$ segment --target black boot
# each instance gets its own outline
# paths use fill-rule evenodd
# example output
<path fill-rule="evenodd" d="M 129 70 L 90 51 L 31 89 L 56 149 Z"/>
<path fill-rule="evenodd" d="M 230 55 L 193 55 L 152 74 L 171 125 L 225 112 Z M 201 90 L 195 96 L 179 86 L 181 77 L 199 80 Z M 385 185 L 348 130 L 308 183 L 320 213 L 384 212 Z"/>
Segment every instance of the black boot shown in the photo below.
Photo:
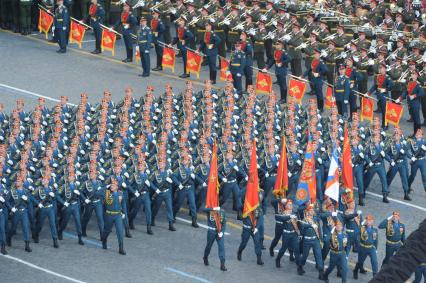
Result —
<path fill-rule="evenodd" d="M 294 252 L 290 252 L 290 261 L 293 262 L 295 261 Z"/>
<path fill-rule="evenodd" d="M 102 238 L 102 247 L 103 249 L 107 249 L 107 239 L 106 238 Z"/>
<path fill-rule="evenodd" d="M 78 235 L 78 244 L 80 245 L 84 245 L 84 243 L 82 239 L 82 236 L 80 235 Z"/>
<path fill-rule="evenodd" d="M 60 229 L 58 232 L 58 238 L 59 240 L 63 240 L 63 233 Z"/>
<path fill-rule="evenodd" d="M 278 256 L 275 260 L 276 267 L 279 268 L 281 267 L 280 263 L 281 259 L 282 258 Z"/>
<path fill-rule="evenodd" d="M 85 237 L 87 237 L 87 233 L 86 230 L 83 230 L 82 232 L 82 236 Z"/>
<path fill-rule="evenodd" d="M 411 201 L 412 200 L 408 193 L 405 193 L 404 196 L 404 200 Z"/>
<path fill-rule="evenodd" d="M 359 272 L 362 274 L 366 274 L 367 272 L 368 271 L 363 268 L 365 267 L 359 267 Z"/>
<path fill-rule="evenodd" d="M 151 225 L 147 225 L 147 234 L 152 235 L 153 235 L 152 228 L 151 230 Z"/>
<path fill-rule="evenodd" d="M 360 194 L 359 199 L 359 204 L 360 206 L 364 206 L 365 205 L 364 200 L 364 199 Z"/>
<path fill-rule="evenodd" d="M 225 260 L 221 260 L 220 270 L 223 271 L 227 271 L 227 269 L 225 265 Z"/>
<path fill-rule="evenodd" d="M 385 203 L 389 203 L 389 201 L 387 197 L 387 194 L 385 193 L 384 192 L 382 202 Z"/>
<path fill-rule="evenodd" d="M 241 211 L 238 211 L 237 214 L 237 220 L 242 220 L 242 215 Z"/>
<path fill-rule="evenodd" d="M 263 240 L 261 240 L 261 244 L 260 242 L 261 248 L 262 250 L 266 250 L 266 248 L 263 243 Z"/>
<path fill-rule="evenodd" d="M 319 270 L 319 274 L 318 279 L 320 280 L 324 280 L 324 270 Z"/>
<path fill-rule="evenodd" d="M 172 231 L 176 231 L 175 227 L 174 226 L 172 221 L 170 221 L 169 224 L 169 230 Z"/>
<path fill-rule="evenodd" d="M 132 231 L 133 230 L 135 229 L 134 222 L 129 220 L 129 227 Z"/>
<path fill-rule="evenodd" d="M 257 264 L 259 265 L 263 265 L 264 263 L 261 258 L 261 255 L 257 255 Z"/>
<path fill-rule="evenodd" d="M 337 277 L 340 278 L 342 277 L 341 273 L 341 269 L 339 267 L 337 270 Z"/>
<path fill-rule="evenodd" d="M 203 257 L 203 261 L 205 266 L 209 266 L 209 264 L 208 257 Z"/>
<path fill-rule="evenodd" d="M 125 252 L 123 244 L 119 244 L 119 254 L 124 255 L 126 255 L 126 252 Z"/>
<path fill-rule="evenodd" d="M 151 226 L 155 227 L 153 226 L 156 226 L 155 221 L 154 217 L 153 219 L 152 217 Z"/>
<path fill-rule="evenodd" d="M 197 218 L 195 217 L 193 217 L 192 220 L 192 227 L 197 228 L 199 228 L 199 226 L 197 222 Z"/>
<path fill-rule="evenodd" d="M 357 264 L 356 263 L 355 269 L 353 271 L 353 278 L 357 280 L 358 278 L 359 265 Z"/>
<path fill-rule="evenodd" d="M 130 238 L 132 238 L 132 234 L 131 236 L 129 227 L 126 227 L 125 232 L 125 237 Z"/>
<path fill-rule="evenodd" d="M 37 234 L 36 233 L 33 237 L 34 243 L 39 243 L 39 235 Z"/>
<path fill-rule="evenodd" d="M 55 237 L 53 240 L 53 247 L 55 248 L 59 248 L 58 241 Z"/>
<path fill-rule="evenodd" d="M 273 250 L 272 245 L 269 249 L 270 255 L 272 257 L 274 257 L 274 248 Z"/>
<path fill-rule="evenodd" d="M 298 265 L 297 270 L 298 275 L 302 275 L 301 276 L 305 274 L 305 272 L 302 266 L 299 266 Z"/>
<path fill-rule="evenodd" d="M 12 237 L 8 236 L 6 241 L 7 245 L 7 246 L 11 247 L 11 238 Z"/>
<path fill-rule="evenodd" d="M 31 249 L 29 244 L 31 243 L 29 241 L 25 241 L 25 251 L 28 252 L 32 252 L 32 249 Z"/>
<path fill-rule="evenodd" d="M 1 247 L 1 254 L 5 255 L 9 254 L 8 253 L 6 250 L 5 244 L 2 244 Z"/>
<path fill-rule="evenodd" d="M 237 258 L 240 262 L 242 259 L 242 251 L 240 250 L 238 250 L 237 254 Z"/>
<path fill-rule="evenodd" d="M 328 274 L 326 273 L 324 273 L 323 277 L 323 281 L 327 283 L 329 283 Z"/>

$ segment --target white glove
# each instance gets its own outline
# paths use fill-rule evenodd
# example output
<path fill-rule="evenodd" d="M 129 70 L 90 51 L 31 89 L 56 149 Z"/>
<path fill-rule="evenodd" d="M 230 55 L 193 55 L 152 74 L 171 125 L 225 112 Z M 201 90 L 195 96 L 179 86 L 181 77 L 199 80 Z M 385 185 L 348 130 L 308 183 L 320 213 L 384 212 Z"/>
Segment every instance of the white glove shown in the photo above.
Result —
<path fill-rule="evenodd" d="M 357 212 L 358 215 L 361 215 L 362 213 L 361 209 L 360 211 L 359 209 Z"/>
<path fill-rule="evenodd" d="M 23 195 L 21 198 L 25 201 L 29 200 L 28 199 L 26 195 Z"/>
<path fill-rule="evenodd" d="M 179 187 L 179 189 L 183 189 L 184 186 L 181 184 L 177 187 Z"/>
<path fill-rule="evenodd" d="M 80 195 L 80 192 L 77 190 L 73 190 L 73 191 L 76 195 Z"/>
<path fill-rule="evenodd" d="M 426 145 L 422 145 L 421 148 L 426 151 Z"/>
<path fill-rule="evenodd" d="M 402 79 L 400 80 L 401 83 L 406 83 L 406 79 Z M 409 96 L 410 97 L 410 96 Z M 411 99 L 411 98 L 410 98 Z"/>
<path fill-rule="evenodd" d="M 1 195 L 0 198 L 0 202 L 3 202 L 4 204 L 5 200 Z"/>
<path fill-rule="evenodd" d="M 88 204 L 91 202 L 90 199 L 85 199 L 85 203 Z"/>
<path fill-rule="evenodd" d="M 227 182 L 227 178 L 225 176 L 222 180 L 223 182 Z"/>
<path fill-rule="evenodd" d="M 145 184 L 148 186 L 150 186 L 150 184 L 149 180 L 145 180 Z"/>
<path fill-rule="evenodd" d="M 66 29 L 66 27 L 61 28 L 65 31 Z"/>
<path fill-rule="evenodd" d="M 321 55 L 319 56 L 323 57 L 327 57 L 328 55 L 327 51 L 323 50 L 321 51 Z"/>
<path fill-rule="evenodd" d="M 122 214 L 122 218 L 124 221 L 125 217 L 125 214 L 123 212 Z"/>
<path fill-rule="evenodd" d="M 17 210 L 14 206 L 11 210 L 14 214 Z"/>
<path fill-rule="evenodd" d="M 288 177 L 291 177 L 292 175 L 292 173 L 290 172 L 288 172 Z"/>
<path fill-rule="evenodd" d="M 302 162 L 299 160 L 296 161 L 296 162 L 299 166 L 302 165 Z"/>
<path fill-rule="evenodd" d="M 346 58 L 347 56 L 348 55 L 344 52 L 342 52 L 341 55 L 342 58 Z"/>
<path fill-rule="evenodd" d="M 230 21 L 228 19 L 224 21 L 225 26 L 226 25 L 230 25 Z"/>
<path fill-rule="evenodd" d="M 317 158 L 318 163 L 320 164 L 324 163 L 323 162 L 321 158 Z"/>
<path fill-rule="evenodd" d="M 169 177 L 167 177 L 166 180 L 168 183 L 173 183 L 172 179 Z"/>
<path fill-rule="evenodd" d="M 400 152 L 401 154 L 405 154 L 405 153 L 404 149 L 401 149 Z"/>
<path fill-rule="evenodd" d="M 315 224 L 312 224 L 312 226 L 315 230 L 316 229 L 318 228 L 317 224 L 313 223 Z"/>
<path fill-rule="evenodd" d="M 412 157 L 411 160 L 413 162 L 414 162 L 418 159 L 416 157 Z"/>
<path fill-rule="evenodd" d="M 134 193 L 136 197 L 139 197 L 140 195 L 141 194 L 137 191 Z"/>
<path fill-rule="evenodd" d="M 49 196 L 54 197 L 55 197 L 55 194 L 53 192 L 49 192 Z"/>
<path fill-rule="evenodd" d="M 68 207 L 69 205 L 68 201 L 67 203 L 66 201 L 64 204 L 65 207 Z"/>
<path fill-rule="evenodd" d="M 335 217 L 337 217 L 338 213 L 336 212 L 332 212 L 332 216 Z"/>
<path fill-rule="evenodd" d="M 292 37 L 288 34 L 287 34 L 283 37 L 285 41 L 289 41 L 291 38 Z"/>
<path fill-rule="evenodd" d="M 375 63 L 373 59 L 369 59 L 368 61 L 368 65 L 372 66 L 372 65 L 376 64 Z"/>
<path fill-rule="evenodd" d="M 237 73 L 237 77 L 241 77 L 242 76 L 241 73 Z"/>
<path fill-rule="evenodd" d="M 38 206 L 39 208 L 43 208 L 44 207 L 42 203 L 39 203 Z"/>
<path fill-rule="evenodd" d="M 400 103 L 400 98 L 398 98 L 394 101 L 397 103 Z"/>
<path fill-rule="evenodd" d="M 290 219 L 297 219 L 297 216 L 293 214 L 291 214 L 290 217 Z"/>
<path fill-rule="evenodd" d="M 317 77 L 315 78 L 319 77 L 319 73 L 313 72 L 314 77 Z"/>
<path fill-rule="evenodd" d="M 269 173 L 267 172 L 266 171 L 265 177 L 268 178 L 269 177 Z"/>
<path fill-rule="evenodd" d="M 239 168 L 235 165 L 233 168 L 234 170 L 238 172 L 239 170 Z"/>
<path fill-rule="evenodd" d="M 154 192 L 156 192 L 156 194 L 160 194 L 162 192 L 158 189 Z"/>
<path fill-rule="evenodd" d="M 348 100 L 344 100 L 344 104 L 348 104 L 350 102 Z"/>
<path fill-rule="evenodd" d="M 359 156 L 362 158 L 364 158 L 364 154 L 361 152 L 360 151 Z"/>
<path fill-rule="evenodd" d="M 306 43 L 302 43 L 300 46 L 302 47 L 300 48 L 306 48 L 307 46 L 307 44 Z M 321 52 L 321 54 L 322 54 L 322 53 Z"/>
<path fill-rule="evenodd" d="M 385 153 L 386 152 L 382 151 L 380 153 L 382 157 L 385 157 Z"/>
<path fill-rule="evenodd" d="M 218 232 L 218 237 L 221 238 L 222 238 L 224 234 L 222 233 L 224 232 L 220 232 L 219 234 Z"/>
<path fill-rule="evenodd" d="M 256 227 L 253 232 L 253 234 L 255 234 L 259 231 L 258 230 Z"/>
<path fill-rule="evenodd" d="M 213 210 L 216 211 L 220 211 L 220 207 L 213 207 Z"/>
<path fill-rule="evenodd" d="M 391 220 L 393 217 L 393 215 L 392 215 L 388 217 L 387 220 Z"/>
<path fill-rule="evenodd" d="M 395 167 L 395 162 L 393 160 L 390 165 L 393 167 L 394 165 Z"/>

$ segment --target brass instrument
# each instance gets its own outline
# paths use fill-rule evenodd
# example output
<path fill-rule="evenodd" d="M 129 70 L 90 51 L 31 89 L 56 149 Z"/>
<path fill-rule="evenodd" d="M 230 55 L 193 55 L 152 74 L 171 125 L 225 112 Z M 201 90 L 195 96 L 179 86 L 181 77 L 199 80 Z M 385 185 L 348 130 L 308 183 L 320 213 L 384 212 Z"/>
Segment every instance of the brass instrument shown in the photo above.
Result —
<path fill-rule="evenodd" d="M 202 18 L 201 14 L 200 16 L 198 16 L 192 19 L 188 24 L 189 26 L 194 25 Z"/>
<path fill-rule="evenodd" d="M 134 9 L 141 7 L 144 7 L 146 5 L 145 0 L 138 0 L 138 2 L 131 8 Z M 123 1 L 124 2 L 126 1 L 122 0 L 119 2 Z"/>
<path fill-rule="evenodd" d="M 218 26 L 220 26 L 224 24 L 225 24 L 226 21 L 229 21 L 233 19 L 232 14 L 230 14 L 226 16 L 222 21 L 218 23 Z"/>
<path fill-rule="evenodd" d="M 197 10 L 200 12 L 201 12 L 204 8 L 207 9 L 212 5 L 211 1 L 209 1 L 208 4 L 206 4 L 202 7 Z"/>
<path fill-rule="evenodd" d="M 402 82 L 402 80 L 406 79 L 406 78 L 410 72 L 410 70 L 408 69 L 406 70 L 402 73 L 400 77 L 397 81 L 398 82 Z"/>
<path fill-rule="evenodd" d="M 335 34 L 332 34 L 324 38 L 323 41 L 328 41 L 334 39 L 337 34 L 338 33 L 333 33 Z"/>
<path fill-rule="evenodd" d="M 247 14 L 251 14 L 252 10 L 253 12 L 254 7 L 251 8 L 247 10 L 242 14 L 241 13 L 240 18 L 244 18 Z"/>
<path fill-rule="evenodd" d="M 120 5 L 124 4 L 126 1 L 127 0 L 118 0 L 120 1 L 112 2 L 111 3 L 111 4 L 119 6 Z"/>
<path fill-rule="evenodd" d="M 262 40 L 266 40 L 274 38 L 276 35 L 276 31 L 278 30 L 274 29 L 274 31 L 270 32 L 265 36 L 264 36 Z"/>
<path fill-rule="evenodd" d="M 165 0 L 163 0 L 154 5 L 150 8 L 152 10 L 157 9 L 164 4 Z"/>

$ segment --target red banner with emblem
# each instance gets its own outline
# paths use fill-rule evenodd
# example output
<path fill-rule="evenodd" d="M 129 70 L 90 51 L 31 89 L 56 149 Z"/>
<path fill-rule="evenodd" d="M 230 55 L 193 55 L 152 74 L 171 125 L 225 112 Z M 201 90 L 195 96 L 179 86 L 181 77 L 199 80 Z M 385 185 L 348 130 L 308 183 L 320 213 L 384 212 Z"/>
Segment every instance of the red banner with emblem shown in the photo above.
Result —
<path fill-rule="evenodd" d="M 175 58 L 176 58 L 174 49 L 168 47 L 164 47 L 163 51 L 162 62 L 162 67 L 165 68 L 170 68 L 174 74 L 175 64 Z"/>
<path fill-rule="evenodd" d="M 325 107 L 326 109 L 330 109 L 336 106 L 336 102 L 334 97 L 333 94 L 333 87 L 329 85 L 327 85 L 325 101 Z"/>
<path fill-rule="evenodd" d="M 275 196 L 281 197 L 281 198 L 285 197 L 288 189 L 288 168 L 287 159 L 286 140 L 285 135 L 283 135 L 281 147 L 281 150 L 279 162 L 277 174 L 273 192 Z"/>
<path fill-rule="evenodd" d="M 259 181 L 257 163 L 256 145 L 256 141 L 254 139 L 251 155 L 249 170 L 248 175 L 248 180 L 245 198 L 243 212 L 243 217 L 246 217 L 259 206 Z M 255 226 L 254 222 L 252 226 Z"/>
<path fill-rule="evenodd" d="M 220 68 L 220 80 L 223 81 L 232 81 L 232 76 L 229 72 L 229 61 L 225 59 L 227 58 L 220 57 L 220 63 L 221 61 Z"/>
<path fill-rule="evenodd" d="M 39 16 L 38 27 L 39 31 L 45 33 L 46 39 L 48 38 L 48 33 L 53 23 L 54 19 L 52 15 L 46 11 L 42 9 L 39 9 Z"/>
<path fill-rule="evenodd" d="M 288 95 L 291 97 L 293 97 L 296 99 L 297 103 L 301 104 L 302 102 L 302 100 L 306 90 L 306 82 L 302 81 L 292 78 L 290 78 L 289 83 L 288 91 Z"/>
<path fill-rule="evenodd" d="M 200 70 L 201 69 L 202 57 L 201 55 L 195 52 L 188 50 L 187 51 L 187 62 L 186 64 L 187 70 L 189 73 L 193 73 L 197 75 L 197 78 L 199 78 Z"/>
<path fill-rule="evenodd" d="M 385 123 L 386 125 L 391 124 L 395 126 L 398 126 L 403 113 L 403 105 L 391 102 L 392 101 L 387 101 L 386 104 L 386 108 Z"/>
<path fill-rule="evenodd" d="M 69 42 L 70 43 L 76 42 L 79 46 L 79 48 L 82 48 L 82 42 L 84 38 L 85 32 L 86 31 L 85 26 L 77 22 L 72 20 L 70 25 Z"/>
<path fill-rule="evenodd" d="M 138 46 L 136 46 L 135 51 L 135 58 L 136 62 L 140 62 L 141 60 L 140 51 Z"/>
<path fill-rule="evenodd" d="M 270 94 L 272 91 L 272 78 L 270 74 L 261 72 L 258 72 L 256 82 L 256 93 Z"/>
<path fill-rule="evenodd" d="M 373 119 L 374 114 L 373 110 L 374 106 L 374 101 L 371 99 L 366 97 L 362 97 L 361 102 L 361 121 L 365 120 L 369 120 L 371 122 Z"/>
<path fill-rule="evenodd" d="M 102 30 L 102 34 L 101 47 L 102 51 L 107 50 L 107 51 L 111 51 L 114 57 L 115 51 L 116 33 L 113 31 L 109 31 L 108 29 L 104 29 Z"/>

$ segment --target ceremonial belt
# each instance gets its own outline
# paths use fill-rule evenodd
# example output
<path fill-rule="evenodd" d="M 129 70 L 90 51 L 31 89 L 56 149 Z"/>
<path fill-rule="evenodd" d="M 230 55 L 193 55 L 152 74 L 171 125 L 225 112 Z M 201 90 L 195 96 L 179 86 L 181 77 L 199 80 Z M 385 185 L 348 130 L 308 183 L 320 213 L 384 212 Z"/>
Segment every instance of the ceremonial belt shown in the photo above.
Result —
<path fill-rule="evenodd" d="M 207 228 L 210 230 L 211 230 L 215 231 L 216 229 L 216 228 L 208 226 Z"/>
<path fill-rule="evenodd" d="M 382 162 L 375 162 L 374 165 L 382 165 Z"/>
<path fill-rule="evenodd" d="M 372 245 L 368 245 L 361 243 L 360 242 L 360 246 L 366 248 L 371 248 L 375 246 Z"/>
<path fill-rule="evenodd" d="M 392 241 L 387 239 L 386 242 L 388 244 L 394 245 L 399 244 L 401 244 L 401 241 Z"/>
<path fill-rule="evenodd" d="M 352 233 L 356 231 L 352 229 L 346 229 L 346 232 Z"/>
<path fill-rule="evenodd" d="M 231 66 L 240 66 L 242 64 L 237 63 L 239 64 L 236 63 L 235 64 L 231 64 Z"/>
<path fill-rule="evenodd" d="M 344 47 L 336 47 L 336 50 L 339 51 L 343 51 L 344 49 Z"/>
<path fill-rule="evenodd" d="M 53 206 L 54 205 L 50 204 L 46 206 L 41 207 L 44 208 L 49 208 Z"/>
<path fill-rule="evenodd" d="M 397 163 L 401 163 L 405 160 L 404 159 L 400 159 L 395 162 Z"/>
<path fill-rule="evenodd" d="M 255 44 L 262 44 L 265 42 L 262 40 L 258 40 L 260 41 L 255 41 Z"/>
<path fill-rule="evenodd" d="M 418 158 L 416 159 L 419 160 L 424 160 L 426 157 L 425 155 L 424 157 Z"/>
<path fill-rule="evenodd" d="M 159 193 L 164 193 L 168 191 L 170 189 L 167 189 L 162 191 Z"/>
<path fill-rule="evenodd" d="M 64 20 L 62 19 L 57 19 L 58 22 L 62 22 Z"/>
<path fill-rule="evenodd" d="M 306 236 L 304 236 L 304 239 L 309 240 L 313 240 L 318 238 L 315 236 L 310 237 Z"/>
<path fill-rule="evenodd" d="M 243 228 L 250 229 L 252 229 L 252 226 L 248 225 L 243 225 Z"/>
<path fill-rule="evenodd" d="M 229 31 L 229 34 L 238 34 L 238 32 L 233 31 Z"/>
<path fill-rule="evenodd" d="M 148 11 L 142 11 L 141 14 L 145 15 L 149 15 L 151 13 Z"/>
<path fill-rule="evenodd" d="M 346 253 L 346 251 L 342 250 L 343 251 L 338 251 L 331 249 L 330 252 L 334 254 L 339 254 Z"/>
<path fill-rule="evenodd" d="M 147 42 L 147 40 L 140 40 L 139 43 L 143 43 Z"/>
<path fill-rule="evenodd" d="M 121 214 L 121 211 L 116 211 L 106 210 L 106 213 L 109 214 L 114 215 Z"/>
<path fill-rule="evenodd" d="M 76 204 L 77 202 L 78 201 L 74 201 L 69 204 Z"/>
<path fill-rule="evenodd" d="M 21 211 L 22 212 L 26 210 L 26 208 L 20 208 L 18 209 L 17 210 L 17 211 Z"/>
<path fill-rule="evenodd" d="M 297 231 L 291 230 L 283 230 L 283 233 L 292 234 L 290 233 L 294 233 Z M 304 237 L 308 239 L 311 237 Z M 314 239 L 317 237 L 312 237 Z"/>
<path fill-rule="evenodd" d="M 277 176 L 277 173 L 272 173 L 268 176 L 270 177 L 274 177 Z"/>
<path fill-rule="evenodd" d="M 197 32 L 206 32 L 206 30 L 204 29 L 198 29 Z"/>
<path fill-rule="evenodd" d="M 224 32 L 224 30 L 215 30 L 216 33 L 220 32 Z"/>
<path fill-rule="evenodd" d="M 232 179 L 234 180 L 228 180 L 224 183 L 230 184 L 231 183 L 235 183 L 236 181 L 236 179 Z"/>
<path fill-rule="evenodd" d="M 276 221 L 277 224 L 285 224 L 281 221 Z"/>
<path fill-rule="evenodd" d="M 335 91 L 339 93 L 344 92 L 344 90 L 342 90 L 336 89 Z"/>
<path fill-rule="evenodd" d="M 367 70 L 357 70 L 360 72 L 367 72 Z"/>
<path fill-rule="evenodd" d="M 100 201 L 99 199 L 92 201 L 92 203 L 96 203 Z"/>

